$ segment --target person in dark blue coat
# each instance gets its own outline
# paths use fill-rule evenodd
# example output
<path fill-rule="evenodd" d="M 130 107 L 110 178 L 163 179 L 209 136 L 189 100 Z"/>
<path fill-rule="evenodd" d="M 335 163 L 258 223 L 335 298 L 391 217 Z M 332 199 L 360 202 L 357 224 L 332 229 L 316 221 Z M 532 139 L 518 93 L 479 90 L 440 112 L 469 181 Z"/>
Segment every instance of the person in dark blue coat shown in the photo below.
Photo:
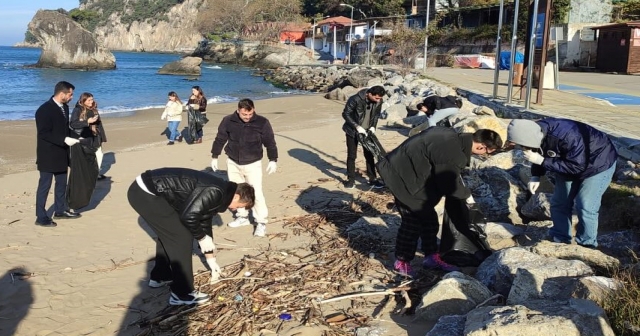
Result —
<path fill-rule="evenodd" d="M 529 192 L 535 193 L 540 183 L 538 179 L 548 171 L 554 172 L 556 177 L 554 194 L 551 200 L 551 216 L 554 225 L 549 232 L 550 238 L 557 242 L 570 244 L 572 239 L 572 211 L 575 206 L 579 218 L 575 239 L 577 244 L 591 248 L 597 247 L 598 217 L 602 196 L 608 187 L 615 171 L 617 155 L 614 145 L 606 134 L 584 123 L 565 119 L 547 118 L 539 121 L 525 120 L 513 120 L 508 127 L 508 141 L 523 147 L 525 158 L 532 163 L 531 171 L 532 177 L 528 184 Z"/>

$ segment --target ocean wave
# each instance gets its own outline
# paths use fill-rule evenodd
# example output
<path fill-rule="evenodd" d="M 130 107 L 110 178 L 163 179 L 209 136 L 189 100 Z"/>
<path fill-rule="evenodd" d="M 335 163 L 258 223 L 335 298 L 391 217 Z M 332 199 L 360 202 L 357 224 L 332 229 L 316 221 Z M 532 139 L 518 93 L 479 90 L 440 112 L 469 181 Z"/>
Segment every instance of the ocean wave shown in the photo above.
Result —
<path fill-rule="evenodd" d="M 215 66 L 215 65 L 213 66 L 204 66 L 204 68 L 211 69 L 223 69 L 219 66 Z"/>
<path fill-rule="evenodd" d="M 207 103 L 210 104 L 226 103 L 229 102 L 238 101 L 239 99 L 235 97 L 227 96 L 214 96 L 214 97 L 207 99 Z"/>
<path fill-rule="evenodd" d="M 98 109 L 101 114 L 119 113 L 137 111 L 142 110 L 158 108 L 163 108 L 166 106 L 164 105 L 147 105 L 143 106 L 134 107 L 116 106 L 109 106 L 102 108 Z"/>

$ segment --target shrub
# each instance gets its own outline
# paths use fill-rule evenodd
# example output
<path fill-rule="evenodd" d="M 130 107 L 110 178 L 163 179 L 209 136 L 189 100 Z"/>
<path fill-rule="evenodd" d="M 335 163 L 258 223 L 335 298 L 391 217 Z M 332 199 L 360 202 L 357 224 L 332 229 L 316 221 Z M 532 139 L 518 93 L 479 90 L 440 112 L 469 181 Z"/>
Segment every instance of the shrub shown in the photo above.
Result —
<path fill-rule="evenodd" d="M 637 270 L 628 269 L 618 271 L 612 276 L 623 285 L 606 297 L 602 304 L 603 308 L 607 314 L 611 325 L 616 335 L 621 336 L 634 336 L 640 334 L 640 277 Z M 636 256 L 636 267 L 638 261 Z"/>

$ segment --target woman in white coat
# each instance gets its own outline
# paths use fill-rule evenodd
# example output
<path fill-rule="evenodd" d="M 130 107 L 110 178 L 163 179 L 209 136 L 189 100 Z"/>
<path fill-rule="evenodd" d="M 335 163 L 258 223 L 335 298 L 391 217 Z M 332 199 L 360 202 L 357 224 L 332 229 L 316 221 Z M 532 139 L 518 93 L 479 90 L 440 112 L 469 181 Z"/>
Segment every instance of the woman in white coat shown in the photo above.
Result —
<path fill-rule="evenodd" d="M 182 141 L 182 138 L 177 130 L 182 119 L 183 106 L 176 92 L 172 91 L 168 93 L 168 101 L 164 111 L 161 117 L 162 120 L 168 120 L 168 128 L 170 132 L 168 145 L 173 145 L 175 140 Z"/>

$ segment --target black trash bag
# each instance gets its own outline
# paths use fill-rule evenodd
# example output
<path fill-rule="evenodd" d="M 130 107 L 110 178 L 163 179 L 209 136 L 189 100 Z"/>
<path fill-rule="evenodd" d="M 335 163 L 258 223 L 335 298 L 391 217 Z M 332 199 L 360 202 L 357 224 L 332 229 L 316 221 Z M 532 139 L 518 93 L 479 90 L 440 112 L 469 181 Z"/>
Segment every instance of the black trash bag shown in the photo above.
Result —
<path fill-rule="evenodd" d="M 69 178 L 67 188 L 67 201 L 70 209 L 79 209 L 85 207 L 89 204 L 96 185 L 97 178 L 99 174 L 95 152 L 93 148 L 80 144 L 78 144 L 70 147 L 70 156 L 71 160 Z"/>
<path fill-rule="evenodd" d="M 373 154 L 377 162 L 383 157 L 387 155 L 386 151 L 382 146 L 374 133 L 368 131 L 366 135 L 359 133 L 357 133 L 359 143 L 361 143 L 363 147 Z"/>
<path fill-rule="evenodd" d="M 188 127 L 189 141 L 192 142 L 198 137 L 198 133 L 209 120 L 198 110 L 193 109 L 191 106 L 188 106 Z"/>
<path fill-rule="evenodd" d="M 459 213 L 450 217 L 446 209 L 443 218 L 443 222 L 440 246 L 440 254 L 442 259 L 446 262 L 457 266 L 466 267 L 477 267 L 488 257 L 493 253 L 486 240 L 487 236 L 481 224 L 486 224 L 486 219 L 483 213 L 475 207 L 468 209 L 465 203 L 462 207 L 458 207 L 458 211 L 467 213 Z"/>

